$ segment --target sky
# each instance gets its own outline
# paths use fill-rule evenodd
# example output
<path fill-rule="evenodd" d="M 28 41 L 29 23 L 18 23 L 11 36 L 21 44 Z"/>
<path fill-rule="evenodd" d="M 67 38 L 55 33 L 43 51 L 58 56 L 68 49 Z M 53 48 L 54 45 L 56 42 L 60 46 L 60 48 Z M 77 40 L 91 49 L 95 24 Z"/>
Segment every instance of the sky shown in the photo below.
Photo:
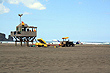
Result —
<path fill-rule="evenodd" d="M 110 42 L 110 0 L 0 0 L 0 33 L 5 33 L 7 37 L 9 35 L 11 31 L 15 31 L 16 27 L 20 22 L 20 16 L 19 18 L 18 14 L 23 14 L 23 16 L 21 18 L 22 21 L 30 26 L 36 26 L 37 28 L 37 38 L 42 38 L 45 40 L 51 40 L 56 39 L 63 40 L 60 38 L 65 37 L 69 37 L 69 40 L 78 41 L 86 41 L 105 42 Z"/>

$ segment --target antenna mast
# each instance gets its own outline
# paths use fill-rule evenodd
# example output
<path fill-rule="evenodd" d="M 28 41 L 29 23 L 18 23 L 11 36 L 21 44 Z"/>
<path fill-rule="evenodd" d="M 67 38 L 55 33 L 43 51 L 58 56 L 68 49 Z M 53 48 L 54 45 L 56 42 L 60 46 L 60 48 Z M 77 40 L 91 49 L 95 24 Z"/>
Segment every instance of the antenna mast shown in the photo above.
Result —
<path fill-rule="evenodd" d="M 20 15 L 20 24 L 21 22 L 21 16 L 23 16 L 23 14 L 18 14 L 19 17 Z"/>

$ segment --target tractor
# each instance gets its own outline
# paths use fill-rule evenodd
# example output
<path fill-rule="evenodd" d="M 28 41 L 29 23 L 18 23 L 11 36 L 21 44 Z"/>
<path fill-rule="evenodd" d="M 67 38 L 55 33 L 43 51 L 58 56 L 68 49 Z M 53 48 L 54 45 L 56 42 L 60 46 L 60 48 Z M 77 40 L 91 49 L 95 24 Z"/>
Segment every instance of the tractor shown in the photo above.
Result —
<path fill-rule="evenodd" d="M 64 47 L 72 47 L 70 46 L 74 47 L 76 45 L 72 42 L 74 41 L 68 41 L 70 40 L 68 38 L 70 37 L 64 37 L 62 39 L 64 40 L 60 42 L 61 46 Z M 69 40 L 67 41 L 65 40 L 68 39 Z"/>

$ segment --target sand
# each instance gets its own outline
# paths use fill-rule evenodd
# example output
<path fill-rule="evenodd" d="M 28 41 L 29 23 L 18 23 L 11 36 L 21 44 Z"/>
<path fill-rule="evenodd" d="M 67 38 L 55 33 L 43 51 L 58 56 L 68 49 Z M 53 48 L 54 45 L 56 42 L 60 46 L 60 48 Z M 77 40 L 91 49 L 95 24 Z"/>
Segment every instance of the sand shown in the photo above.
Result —
<path fill-rule="evenodd" d="M 32 47 L 20 46 L 15 46 L 11 44 L 0 44 L 0 73 L 110 73 L 110 45 L 77 45 L 74 47 L 63 47 L 55 48 L 51 47 L 45 48 Z"/>

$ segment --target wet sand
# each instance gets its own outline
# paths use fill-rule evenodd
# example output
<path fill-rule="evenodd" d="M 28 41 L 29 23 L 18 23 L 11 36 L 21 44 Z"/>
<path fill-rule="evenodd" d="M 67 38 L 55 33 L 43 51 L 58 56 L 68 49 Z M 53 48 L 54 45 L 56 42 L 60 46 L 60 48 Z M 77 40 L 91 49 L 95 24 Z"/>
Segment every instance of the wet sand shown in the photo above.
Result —
<path fill-rule="evenodd" d="M 50 47 L 46 48 L 30 47 L 22 46 L 24 47 L 19 46 L 15 46 L 11 44 L 0 44 L 0 73 L 110 73 L 110 45 L 77 45 L 74 47 L 65 47 L 67 48 L 62 47 L 56 48 Z"/>

